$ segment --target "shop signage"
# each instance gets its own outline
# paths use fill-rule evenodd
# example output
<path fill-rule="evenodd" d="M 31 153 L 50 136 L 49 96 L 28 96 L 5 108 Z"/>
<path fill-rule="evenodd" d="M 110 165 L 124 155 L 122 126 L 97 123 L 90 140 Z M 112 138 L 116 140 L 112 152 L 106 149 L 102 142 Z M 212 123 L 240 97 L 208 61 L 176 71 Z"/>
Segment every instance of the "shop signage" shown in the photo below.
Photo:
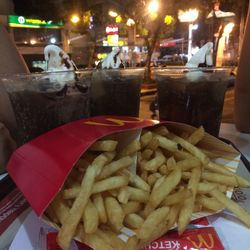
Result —
<path fill-rule="evenodd" d="M 118 34 L 119 30 L 118 26 L 116 25 L 109 25 L 107 26 L 106 27 L 106 34 L 109 35 L 113 35 Z"/>
<path fill-rule="evenodd" d="M 62 22 L 56 23 L 50 20 L 50 21 L 43 20 L 37 19 L 28 18 L 23 16 L 19 16 L 9 15 L 8 18 L 8 23 L 10 27 L 30 28 L 50 28 L 54 29 L 57 28 L 61 28 L 65 25 Z"/>

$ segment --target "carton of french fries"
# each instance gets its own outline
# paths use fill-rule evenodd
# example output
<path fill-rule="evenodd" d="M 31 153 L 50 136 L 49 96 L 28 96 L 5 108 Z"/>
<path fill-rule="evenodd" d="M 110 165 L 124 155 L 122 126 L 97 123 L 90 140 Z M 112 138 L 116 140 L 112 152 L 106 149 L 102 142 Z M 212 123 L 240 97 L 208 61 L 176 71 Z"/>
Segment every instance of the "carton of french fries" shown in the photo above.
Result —
<path fill-rule="evenodd" d="M 177 228 L 180 235 L 186 230 L 188 224 L 193 220 L 227 209 L 234 213 L 246 226 L 250 227 L 250 214 L 230 199 L 234 187 L 250 187 L 250 183 L 242 177 L 235 173 L 239 162 L 240 154 L 230 146 L 207 134 L 202 127 L 196 128 L 184 124 L 168 122 L 162 123 L 151 120 L 143 120 L 138 118 L 101 116 L 72 122 L 53 130 L 22 146 L 12 156 L 8 166 L 9 173 L 28 201 L 37 214 L 58 230 L 57 242 L 63 250 L 68 250 L 73 238 L 97 250 L 104 249 L 110 250 L 141 249 L 146 245 L 163 235 L 173 228 Z"/>

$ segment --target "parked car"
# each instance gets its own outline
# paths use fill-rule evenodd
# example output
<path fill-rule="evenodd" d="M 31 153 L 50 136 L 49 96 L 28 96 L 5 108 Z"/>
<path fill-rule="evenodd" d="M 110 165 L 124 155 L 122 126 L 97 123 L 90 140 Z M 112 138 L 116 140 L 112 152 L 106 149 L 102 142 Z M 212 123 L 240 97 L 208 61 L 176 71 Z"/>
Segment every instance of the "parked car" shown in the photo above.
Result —
<path fill-rule="evenodd" d="M 175 54 L 171 55 L 165 55 L 161 58 L 157 60 L 157 65 L 159 66 L 176 65 L 185 65 L 188 59 L 187 60 L 187 55 L 183 54 Z"/>

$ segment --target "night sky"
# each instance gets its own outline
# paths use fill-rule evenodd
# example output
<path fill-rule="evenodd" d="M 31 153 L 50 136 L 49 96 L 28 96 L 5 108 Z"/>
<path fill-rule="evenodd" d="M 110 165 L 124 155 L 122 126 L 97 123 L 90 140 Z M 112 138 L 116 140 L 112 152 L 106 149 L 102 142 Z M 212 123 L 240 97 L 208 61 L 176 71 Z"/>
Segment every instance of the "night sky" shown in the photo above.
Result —
<path fill-rule="evenodd" d="M 16 14 L 18 15 L 22 15 L 30 17 L 35 17 L 47 19 L 57 19 L 58 17 L 58 12 L 53 3 L 55 1 L 47 0 L 13 0 L 14 5 L 15 9 L 14 9 Z"/>

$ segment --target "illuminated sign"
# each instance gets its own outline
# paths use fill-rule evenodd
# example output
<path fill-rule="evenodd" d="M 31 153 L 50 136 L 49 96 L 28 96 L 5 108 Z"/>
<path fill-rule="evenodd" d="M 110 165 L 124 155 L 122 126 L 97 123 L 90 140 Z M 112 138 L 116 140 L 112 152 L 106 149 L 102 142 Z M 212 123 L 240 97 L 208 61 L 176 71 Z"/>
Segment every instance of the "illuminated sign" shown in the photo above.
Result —
<path fill-rule="evenodd" d="M 118 34 L 119 30 L 119 29 L 117 25 L 109 25 L 107 26 L 106 27 L 106 34 L 111 35 L 113 35 Z"/>
<path fill-rule="evenodd" d="M 54 29 L 58 28 L 62 28 L 64 25 L 62 22 L 56 23 L 50 20 L 50 21 L 43 20 L 37 19 L 28 18 L 23 16 L 19 16 L 9 15 L 8 18 L 8 22 L 10 27 L 30 28 L 50 28 Z"/>
<path fill-rule="evenodd" d="M 107 38 L 108 45 L 109 45 L 113 46 L 118 45 L 119 37 L 118 35 L 108 35 Z"/>
<path fill-rule="evenodd" d="M 119 39 L 119 35 L 108 35 L 107 38 L 107 43 L 103 43 L 104 46 L 122 46 L 124 45 L 124 41 L 120 40 Z"/>

